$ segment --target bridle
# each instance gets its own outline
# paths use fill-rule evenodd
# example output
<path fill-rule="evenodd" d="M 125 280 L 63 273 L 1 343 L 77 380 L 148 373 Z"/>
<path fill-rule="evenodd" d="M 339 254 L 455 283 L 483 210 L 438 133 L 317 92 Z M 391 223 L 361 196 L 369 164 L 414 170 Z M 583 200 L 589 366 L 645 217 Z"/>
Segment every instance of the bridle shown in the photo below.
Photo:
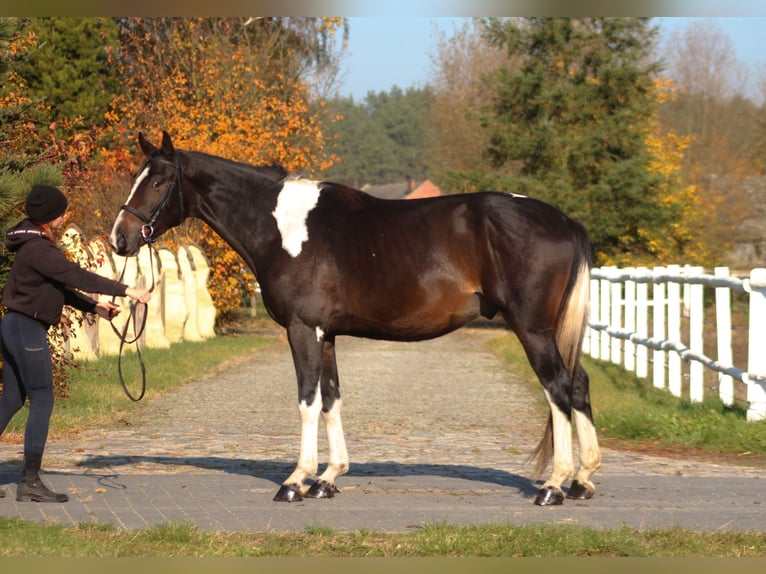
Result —
<path fill-rule="evenodd" d="M 130 205 L 125 204 L 120 207 L 120 210 L 125 210 L 140 219 L 144 224 L 141 229 L 141 235 L 143 240 L 148 244 L 154 243 L 157 240 L 154 236 L 154 224 L 163 210 L 169 205 L 173 190 L 177 188 L 178 190 L 179 205 L 181 214 L 180 221 L 183 222 L 184 218 L 183 195 L 181 184 L 181 161 L 180 152 L 176 152 L 174 162 L 159 158 L 150 159 L 149 162 L 156 162 L 167 165 L 173 166 L 175 170 L 173 181 L 167 186 L 160 200 L 148 216 Z"/>
<path fill-rule="evenodd" d="M 140 347 L 137 343 L 143 334 L 146 325 L 148 304 L 144 304 L 144 312 L 139 325 L 136 318 L 138 303 L 130 301 L 130 315 L 121 332 L 110 318 L 110 323 L 113 330 L 120 340 L 120 344 L 118 356 L 118 371 L 121 384 L 125 393 L 130 400 L 136 402 L 142 399 L 146 390 L 146 369 Z M 140 219 L 144 224 L 141 229 L 141 236 L 146 244 L 151 245 L 157 240 L 154 234 L 154 225 L 160 214 L 169 204 L 173 190 L 177 187 L 182 221 L 184 220 L 183 197 L 181 184 L 180 153 L 176 151 L 175 162 L 171 162 L 161 158 L 155 158 L 150 160 L 175 167 L 175 174 L 172 182 L 168 184 L 159 202 L 153 209 L 149 216 L 126 204 L 119 208 L 128 212 Z M 136 351 L 142 375 L 141 391 L 138 395 L 134 395 L 129 391 L 123 375 L 122 366 L 122 353 L 125 345 L 136 343 Z M 154 290 L 155 285 L 153 253 L 150 247 L 150 265 L 152 277 L 150 292 Z M 133 323 L 133 337 L 129 340 L 127 334 L 130 323 Z M 122 281 L 127 265 L 127 258 L 125 264 L 118 280 Z M 116 297 L 112 297 L 113 304 Z"/>

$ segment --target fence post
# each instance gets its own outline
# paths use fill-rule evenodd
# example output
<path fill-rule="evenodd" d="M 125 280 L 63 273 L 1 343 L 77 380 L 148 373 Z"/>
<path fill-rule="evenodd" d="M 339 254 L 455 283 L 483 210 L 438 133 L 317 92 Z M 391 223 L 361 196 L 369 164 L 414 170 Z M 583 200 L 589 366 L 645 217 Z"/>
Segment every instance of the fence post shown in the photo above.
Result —
<path fill-rule="evenodd" d="M 636 333 L 636 283 L 632 280 L 626 280 L 624 286 L 624 326 L 627 332 Z M 636 345 L 630 339 L 626 339 L 624 345 L 624 361 L 625 369 L 635 373 L 635 351 Z M 636 272 L 634 268 L 626 268 L 625 271 L 632 275 Z"/>
<path fill-rule="evenodd" d="M 609 323 L 612 328 L 619 330 L 622 326 L 623 300 L 622 295 L 623 287 L 622 283 L 616 281 L 611 284 L 611 293 L 610 298 L 611 310 L 610 308 L 611 319 Z M 620 366 L 622 363 L 622 355 L 621 340 L 616 337 L 611 337 L 611 362 Z"/>
<path fill-rule="evenodd" d="M 667 285 L 667 340 L 680 345 L 681 339 L 681 286 L 679 282 L 671 281 Z M 681 359 L 677 352 L 670 352 L 668 355 L 668 388 L 674 396 L 680 397 L 682 393 L 682 376 Z M 667 268 L 669 274 L 677 276 L 680 274 L 680 265 L 669 265 Z"/>
<path fill-rule="evenodd" d="M 611 287 L 608 278 L 603 278 L 600 283 L 600 322 L 605 325 L 609 325 L 610 317 L 610 299 Z M 600 349 L 599 353 L 602 360 L 607 360 L 610 356 L 610 337 L 604 332 L 600 338 Z M 602 267 L 602 273 L 607 274 L 605 273 L 612 268 Z"/>
<path fill-rule="evenodd" d="M 764 352 L 764 337 L 766 333 L 765 321 L 766 317 L 766 269 L 757 268 L 752 270 L 750 275 L 749 328 L 748 361 L 748 372 L 751 376 L 766 377 L 766 352 Z M 750 380 L 747 386 L 747 397 L 748 403 L 747 420 L 754 421 L 766 419 L 766 380 L 760 380 L 756 381 Z"/>
<path fill-rule="evenodd" d="M 704 287 L 702 283 L 689 285 L 689 314 L 690 340 L 689 347 L 691 351 L 699 356 L 704 356 Z M 690 388 L 690 402 L 702 402 L 704 397 L 704 365 L 698 361 L 691 361 L 689 366 L 690 374 L 689 384 Z M 705 270 L 701 267 L 688 267 L 687 272 L 692 275 L 702 275 Z"/>
<path fill-rule="evenodd" d="M 653 283 L 653 331 L 652 338 L 657 341 L 662 341 L 666 339 L 665 315 L 666 315 L 666 285 L 663 283 Z M 653 352 L 653 384 L 655 388 L 665 389 L 665 351 L 655 349 Z M 655 267 L 653 273 L 655 277 L 663 274 L 665 270 L 661 267 Z"/>
<path fill-rule="evenodd" d="M 644 280 L 636 284 L 636 332 L 642 338 L 648 337 L 648 284 Z M 643 378 L 647 378 L 648 362 L 648 348 L 644 345 L 637 345 L 636 352 L 636 376 Z M 645 277 L 648 273 L 648 269 L 644 267 L 636 269 L 641 277 Z"/>
<path fill-rule="evenodd" d="M 592 328 L 588 328 L 587 335 L 585 338 L 583 350 L 595 359 L 600 359 L 600 332 L 596 329 Z M 591 278 L 590 283 L 590 292 L 589 315 L 592 320 L 597 321 L 600 319 L 600 311 L 599 307 L 600 299 L 599 289 L 600 283 L 599 279 Z"/>
<path fill-rule="evenodd" d="M 726 287 L 717 287 L 715 291 L 717 343 L 717 360 L 721 363 L 727 365 L 733 365 L 731 313 L 731 290 Z M 733 377 L 719 372 L 718 380 L 719 384 L 718 393 L 723 403 L 729 407 L 734 403 L 734 392 Z M 729 267 L 715 267 L 714 274 L 718 277 L 729 277 Z"/>

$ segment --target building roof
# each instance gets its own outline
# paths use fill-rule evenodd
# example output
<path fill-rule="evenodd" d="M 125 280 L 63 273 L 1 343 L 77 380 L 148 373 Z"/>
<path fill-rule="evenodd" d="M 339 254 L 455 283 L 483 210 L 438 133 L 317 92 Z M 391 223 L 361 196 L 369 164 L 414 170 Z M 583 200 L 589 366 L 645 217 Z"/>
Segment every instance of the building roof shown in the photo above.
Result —
<path fill-rule="evenodd" d="M 429 180 L 424 180 L 420 185 L 416 187 L 414 191 L 408 195 L 407 194 L 407 199 L 413 199 L 431 197 L 436 197 L 441 195 L 441 191 Z"/>
<path fill-rule="evenodd" d="M 416 186 L 414 180 L 378 185 L 372 185 L 368 184 L 362 187 L 362 191 L 383 199 L 413 199 L 440 196 L 442 192 L 429 180 L 423 181 L 420 185 Z"/>

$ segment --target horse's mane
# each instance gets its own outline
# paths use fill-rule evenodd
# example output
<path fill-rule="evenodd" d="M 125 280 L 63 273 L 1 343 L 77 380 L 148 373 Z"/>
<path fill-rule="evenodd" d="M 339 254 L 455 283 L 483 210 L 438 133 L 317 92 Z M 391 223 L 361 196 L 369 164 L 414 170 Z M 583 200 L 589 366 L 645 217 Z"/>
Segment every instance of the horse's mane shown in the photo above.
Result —
<path fill-rule="evenodd" d="M 255 171 L 261 176 L 271 180 L 276 181 L 283 179 L 289 176 L 291 173 L 278 162 L 273 160 L 267 163 L 256 165 L 250 164 L 245 162 L 237 161 L 203 152 L 195 151 L 186 151 L 182 153 L 192 156 L 203 157 L 209 159 L 213 159 L 228 165 L 234 167 L 248 171 Z"/>

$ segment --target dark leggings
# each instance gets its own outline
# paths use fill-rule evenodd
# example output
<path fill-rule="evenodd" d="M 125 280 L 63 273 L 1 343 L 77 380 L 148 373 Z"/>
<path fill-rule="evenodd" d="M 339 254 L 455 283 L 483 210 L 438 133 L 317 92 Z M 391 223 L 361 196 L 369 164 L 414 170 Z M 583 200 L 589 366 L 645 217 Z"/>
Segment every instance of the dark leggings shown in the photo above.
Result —
<path fill-rule="evenodd" d="M 0 398 L 0 435 L 4 432 L 10 420 L 21 408 L 28 396 L 30 405 L 24 440 L 24 449 L 27 454 L 42 455 L 45 447 L 54 400 L 51 353 L 47 340 L 45 326 L 38 322 L 18 313 L 8 312 L 0 323 L 0 335 L 2 339 L 3 369 L 2 367 L 3 392 Z"/>

